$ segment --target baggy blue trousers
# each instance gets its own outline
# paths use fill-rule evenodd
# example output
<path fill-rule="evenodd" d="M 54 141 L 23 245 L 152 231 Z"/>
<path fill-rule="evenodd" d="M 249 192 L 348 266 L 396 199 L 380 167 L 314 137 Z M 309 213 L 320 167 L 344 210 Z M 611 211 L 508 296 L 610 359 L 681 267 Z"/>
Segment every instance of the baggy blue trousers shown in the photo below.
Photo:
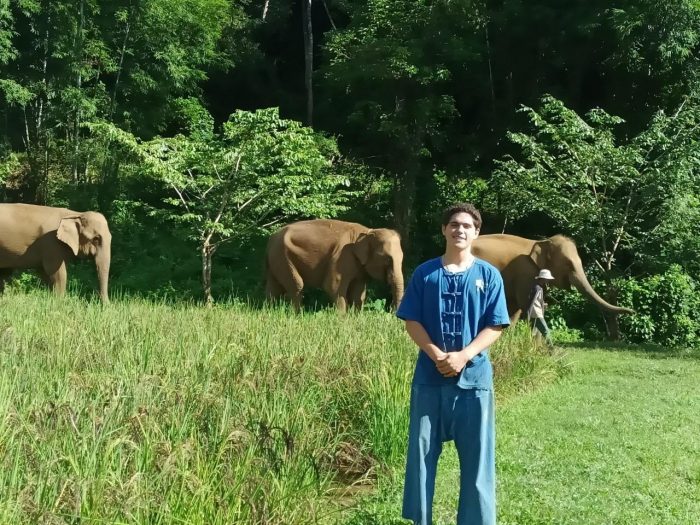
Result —
<path fill-rule="evenodd" d="M 457 525 L 496 525 L 495 500 L 495 421 L 493 391 L 484 389 L 463 389 L 455 385 L 439 386 L 413 385 L 411 394 L 409 436 L 402 516 L 419 525 L 432 525 L 432 509 L 437 465 L 443 442 L 454 440 L 460 463 L 460 488 L 457 521 Z"/>

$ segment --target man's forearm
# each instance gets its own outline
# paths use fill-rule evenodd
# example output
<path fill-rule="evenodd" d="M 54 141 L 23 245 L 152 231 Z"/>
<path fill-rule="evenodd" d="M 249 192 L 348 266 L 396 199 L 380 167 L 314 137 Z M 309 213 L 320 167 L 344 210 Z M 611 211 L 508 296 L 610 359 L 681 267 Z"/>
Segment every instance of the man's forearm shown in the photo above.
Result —
<path fill-rule="evenodd" d="M 418 321 L 405 321 L 405 325 L 407 332 L 410 337 L 422 351 L 424 351 L 434 362 L 445 353 L 442 350 L 432 342 L 424 327 Z"/>
<path fill-rule="evenodd" d="M 492 345 L 501 335 L 504 328 L 503 326 L 490 326 L 481 330 L 473 340 L 461 351 L 467 359 L 467 363 L 470 360 L 482 351 Z"/>
<path fill-rule="evenodd" d="M 487 327 L 480 331 L 472 342 L 460 351 L 445 354 L 443 358 L 436 362 L 438 371 L 445 377 L 453 377 L 459 374 L 466 365 L 478 354 L 497 340 L 501 333 L 503 328 L 499 326 Z"/>

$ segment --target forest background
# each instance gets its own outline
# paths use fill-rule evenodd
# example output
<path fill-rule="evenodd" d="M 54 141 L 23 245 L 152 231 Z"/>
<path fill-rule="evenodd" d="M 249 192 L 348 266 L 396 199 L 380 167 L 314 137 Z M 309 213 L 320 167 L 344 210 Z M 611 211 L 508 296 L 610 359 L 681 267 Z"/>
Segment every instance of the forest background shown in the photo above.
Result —
<path fill-rule="evenodd" d="M 538 239 L 559 232 L 575 238 L 593 285 L 610 301 L 637 309 L 637 315 L 620 318 L 623 337 L 630 341 L 692 346 L 700 343 L 700 238 L 695 233 L 700 220 L 700 0 L 531 1 L 407 0 L 51 0 L 4 0 L 0 7 L 0 200 L 99 210 L 107 216 L 113 235 L 112 292 L 158 298 L 256 301 L 263 297 L 263 257 L 266 235 L 284 223 L 303 218 L 332 217 L 399 229 L 404 243 L 406 277 L 417 262 L 438 252 L 439 209 L 456 200 L 473 200 L 484 212 L 484 233 L 504 232 Z M 574 292 L 555 294 L 550 313 L 554 326 L 570 338 L 605 336 L 602 314 Z M 94 277 L 88 264 L 70 270 L 73 289 L 91 293 Z M 376 288 L 368 307 L 381 309 L 384 290 Z M 35 276 L 19 275 L 14 286 L 35 286 Z"/>

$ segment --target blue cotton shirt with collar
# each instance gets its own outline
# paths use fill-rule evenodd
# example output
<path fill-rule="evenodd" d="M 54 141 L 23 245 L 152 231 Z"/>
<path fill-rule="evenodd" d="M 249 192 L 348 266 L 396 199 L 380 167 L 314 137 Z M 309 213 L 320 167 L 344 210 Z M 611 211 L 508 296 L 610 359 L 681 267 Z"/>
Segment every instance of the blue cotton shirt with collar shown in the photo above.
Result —
<path fill-rule="evenodd" d="M 444 269 L 441 258 L 434 258 L 417 267 L 410 281 L 396 315 L 401 319 L 419 322 L 427 332 L 432 342 L 444 351 L 459 351 L 472 341 L 480 331 L 489 326 L 510 325 L 501 276 L 497 269 L 477 257 L 471 267 L 462 272 L 452 273 Z M 439 373 L 435 365 L 425 352 L 419 351 L 413 379 L 414 384 L 442 386 L 456 383 L 461 388 L 493 389 L 492 367 L 486 349 L 474 357 L 455 378 L 446 378 Z"/>

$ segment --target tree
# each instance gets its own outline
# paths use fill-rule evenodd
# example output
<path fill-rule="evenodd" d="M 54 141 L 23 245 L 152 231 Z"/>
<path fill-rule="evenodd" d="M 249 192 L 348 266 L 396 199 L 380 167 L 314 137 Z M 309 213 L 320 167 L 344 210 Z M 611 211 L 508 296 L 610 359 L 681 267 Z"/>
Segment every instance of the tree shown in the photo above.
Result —
<path fill-rule="evenodd" d="M 215 133 L 212 119 L 204 109 L 191 101 L 183 108 L 190 118 L 189 134 L 142 142 L 110 125 L 101 125 L 99 131 L 126 148 L 146 165 L 146 175 L 167 185 L 172 193 L 164 198 L 162 207 L 151 207 L 151 212 L 183 228 L 188 238 L 197 243 L 202 262 L 202 282 L 205 301 L 212 304 L 211 283 L 213 256 L 221 245 L 234 241 L 243 242 L 252 235 L 269 232 L 282 221 L 305 217 L 332 217 L 341 211 L 347 196 L 342 188 L 350 184 L 346 178 L 335 174 L 332 164 L 339 159 L 335 142 L 294 121 L 280 119 L 276 107 L 252 112 L 238 111 L 231 116 L 220 133 Z"/>
<path fill-rule="evenodd" d="M 672 219 L 678 202 L 697 201 L 697 176 L 700 169 L 700 115 L 697 104 L 689 101 L 670 116 L 663 112 L 656 113 L 646 130 L 630 140 L 618 140 L 614 128 L 624 121 L 599 109 L 591 110 L 583 119 L 554 97 L 546 96 L 539 110 L 523 107 L 532 127 L 531 133 L 509 133 L 509 139 L 521 149 L 517 156 L 507 156 L 498 162 L 492 183 L 493 193 L 500 193 L 501 211 L 512 218 L 521 218 L 536 211 L 544 214 L 588 252 L 606 282 L 610 284 L 615 276 L 629 272 L 636 263 L 640 271 L 663 252 L 667 241 L 656 235 L 651 243 L 649 233 L 666 229 L 668 224 L 679 224 Z M 609 286 L 609 300 L 615 302 L 614 290 Z M 615 336 L 616 323 L 608 329 Z M 677 213 L 687 213 L 687 208 Z"/>
<path fill-rule="evenodd" d="M 660 110 L 652 119 L 648 128 L 633 141 L 645 153 L 646 169 L 650 183 L 641 197 L 655 212 L 644 219 L 643 232 L 636 246 L 635 263 L 638 269 L 644 269 L 644 273 L 662 273 L 673 264 L 677 264 L 696 280 L 700 280 L 700 238 L 696 233 L 696 225 L 700 223 L 700 98 L 686 98 L 671 115 Z"/>
<path fill-rule="evenodd" d="M 671 0 L 660 2 L 653 0 L 618 0 L 606 9 L 606 18 L 610 36 L 607 40 L 609 47 L 607 61 L 614 73 L 616 91 L 627 86 L 632 88 L 632 97 L 620 97 L 620 109 L 630 113 L 630 118 L 635 114 L 648 115 L 660 107 L 672 107 L 680 103 L 685 96 L 692 93 L 700 94 L 700 3 L 696 0 Z"/>
<path fill-rule="evenodd" d="M 405 243 L 409 244 L 422 201 L 416 197 L 431 185 L 436 157 L 444 149 L 460 150 L 465 139 L 458 123 L 457 91 L 465 89 L 454 78 L 463 79 L 465 70 L 474 74 L 471 66 L 486 73 L 481 54 L 485 40 L 483 13 L 478 5 L 468 1 L 436 2 L 421 0 L 376 0 L 357 8 L 349 28 L 332 33 L 325 50 L 329 63 L 324 72 L 324 87 L 334 102 L 330 111 L 337 115 L 344 137 L 355 146 L 359 154 L 371 160 L 372 164 L 394 174 L 394 221 Z M 449 142 L 458 144 L 452 149 Z M 481 83 L 473 91 L 481 90 Z"/>
<path fill-rule="evenodd" d="M 198 93 L 199 83 L 207 78 L 207 71 L 233 63 L 235 57 L 224 55 L 219 46 L 223 34 L 240 16 L 226 0 L 109 0 L 41 0 L 24 2 L 11 2 L 0 9 L 0 91 L 6 103 L 4 137 L 6 143 L 14 145 L 21 143 L 29 169 L 16 198 L 30 202 L 48 202 L 54 200 L 57 186 L 98 184 L 112 171 L 111 166 L 97 164 L 95 154 L 104 146 L 84 136 L 83 122 L 107 120 L 129 129 L 142 138 L 151 137 L 169 125 L 172 105 L 177 99 Z"/>

